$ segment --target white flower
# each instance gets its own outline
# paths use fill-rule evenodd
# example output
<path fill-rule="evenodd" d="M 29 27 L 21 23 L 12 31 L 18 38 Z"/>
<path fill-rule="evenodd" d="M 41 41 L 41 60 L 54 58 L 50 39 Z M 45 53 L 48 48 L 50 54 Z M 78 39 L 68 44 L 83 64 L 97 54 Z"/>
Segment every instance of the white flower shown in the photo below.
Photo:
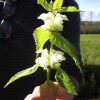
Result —
<path fill-rule="evenodd" d="M 66 60 L 65 56 L 64 58 L 64 53 L 60 51 L 56 51 L 55 54 L 59 60 L 60 61 Z"/>
<path fill-rule="evenodd" d="M 42 28 L 46 30 L 50 30 L 51 29 L 54 17 L 54 15 L 50 12 L 48 13 L 44 13 L 42 14 L 37 18 L 43 20 L 45 24 L 41 26 L 43 27 Z"/>
<path fill-rule="evenodd" d="M 42 50 L 39 50 L 35 52 L 37 53 L 41 53 L 41 57 L 39 57 L 34 61 L 39 64 L 40 64 L 41 67 L 45 67 L 45 68 L 49 66 L 50 65 L 49 62 L 48 58 L 49 58 L 48 50 L 46 49 Z"/>
<path fill-rule="evenodd" d="M 44 13 L 39 16 L 38 19 L 40 19 L 44 21 L 44 25 L 42 25 L 42 28 L 46 30 L 55 31 L 62 31 L 63 29 L 63 20 L 68 20 L 66 16 L 59 13 L 54 13 L 50 12 L 48 13 Z"/>
<path fill-rule="evenodd" d="M 35 52 L 37 53 L 42 53 L 43 51 L 44 50 L 40 49 Z"/>
<path fill-rule="evenodd" d="M 51 67 L 60 67 L 61 63 L 60 65 L 60 62 L 67 59 L 64 57 L 64 53 L 60 51 L 55 51 L 54 49 L 52 56 L 51 54 L 50 61 Z"/>
<path fill-rule="evenodd" d="M 48 50 L 46 49 L 42 50 L 40 49 L 35 52 L 39 54 L 40 53 L 41 53 L 41 57 L 48 58 L 49 54 L 48 55 Z"/>
<path fill-rule="evenodd" d="M 57 13 L 55 17 L 54 22 L 55 26 L 54 24 L 54 29 L 58 31 L 62 31 L 63 29 L 63 20 L 68 20 L 66 16 L 59 13 Z"/>
<path fill-rule="evenodd" d="M 38 58 L 34 61 L 39 64 L 40 64 L 41 67 L 47 68 L 49 66 L 49 62 L 48 59 L 41 57 Z"/>
<path fill-rule="evenodd" d="M 50 61 L 53 62 L 59 62 L 59 61 L 56 55 L 54 54 L 52 54 L 50 58 Z"/>
<path fill-rule="evenodd" d="M 64 53 L 60 51 L 53 50 L 52 54 L 49 54 L 48 50 L 46 49 L 42 50 L 39 50 L 35 52 L 37 53 L 41 53 L 41 57 L 39 57 L 34 61 L 37 63 L 42 67 L 45 69 L 49 66 L 52 68 L 56 68 L 60 67 L 61 63 L 60 65 L 60 62 L 67 59 L 64 57 Z"/>

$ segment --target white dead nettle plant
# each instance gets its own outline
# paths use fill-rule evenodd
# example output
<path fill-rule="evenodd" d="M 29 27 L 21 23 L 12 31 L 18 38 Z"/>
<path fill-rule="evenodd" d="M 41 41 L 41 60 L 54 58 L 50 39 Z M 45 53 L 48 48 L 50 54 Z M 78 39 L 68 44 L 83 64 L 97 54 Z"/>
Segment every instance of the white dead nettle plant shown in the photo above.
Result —
<path fill-rule="evenodd" d="M 72 83 L 69 76 L 67 74 L 60 66 L 62 61 L 66 60 L 65 56 L 64 58 L 64 53 L 70 54 L 68 55 L 71 56 L 80 70 L 80 61 L 77 54 L 76 50 L 73 44 L 68 41 L 67 38 L 65 38 L 60 34 L 63 29 L 63 25 L 64 21 L 68 20 L 67 16 L 60 13 L 67 12 L 76 12 L 80 10 L 73 6 L 63 6 L 63 1 L 65 0 L 56 0 L 53 2 L 49 2 L 46 0 L 37 0 L 37 3 L 41 5 L 48 13 L 43 13 L 37 18 L 44 21 L 44 24 L 40 26 L 35 29 L 33 34 L 35 42 L 36 42 L 36 49 L 37 57 L 33 66 L 21 71 L 17 73 L 12 77 L 10 79 L 5 86 L 5 87 L 7 86 L 18 79 L 22 77 L 24 77 L 32 74 L 36 72 L 40 66 L 44 68 L 42 69 L 45 69 L 47 73 L 47 83 L 49 83 L 50 77 L 50 73 L 51 69 L 56 69 L 55 78 L 56 81 L 63 87 L 69 92 L 67 93 L 73 93 L 71 94 L 77 95 L 75 88 Z M 45 49 L 43 49 L 47 41 L 51 42 L 50 43 L 50 45 L 49 50 Z M 55 46 L 61 50 L 62 51 L 58 51 L 54 50 L 54 46 Z M 30 100 L 32 96 L 31 95 L 24 100 Z M 42 49 L 44 50 L 41 50 Z"/>

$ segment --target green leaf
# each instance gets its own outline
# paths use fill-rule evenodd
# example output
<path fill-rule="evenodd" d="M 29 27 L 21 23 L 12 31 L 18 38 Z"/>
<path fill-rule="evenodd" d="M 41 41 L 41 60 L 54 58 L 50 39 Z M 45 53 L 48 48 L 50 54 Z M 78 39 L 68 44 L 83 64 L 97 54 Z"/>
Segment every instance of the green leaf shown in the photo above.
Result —
<path fill-rule="evenodd" d="M 6 87 L 13 82 L 22 77 L 24 77 L 32 74 L 38 69 L 39 65 L 37 64 L 35 65 L 34 66 L 21 71 L 17 73 L 13 76 L 12 76 L 5 86 L 3 87 Z"/>
<path fill-rule="evenodd" d="M 48 11 L 52 11 L 52 6 L 45 0 L 37 0 L 37 3 L 41 5 L 42 7 Z"/>
<path fill-rule="evenodd" d="M 63 3 L 63 0 L 55 0 L 53 4 L 53 10 L 57 10 L 60 9 Z"/>
<path fill-rule="evenodd" d="M 77 7 L 73 6 L 69 6 L 67 7 L 60 7 L 62 8 L 57 11 L 59 12 L 80 12 L 80 11 Z"/>
<path fill-rule="evenodd" d="M 72 57 L 76 64 L 79 68 L 81 71 L 80 65 L 80 61 L 78 57 L 77 51 L 73 44 L 71 43 L 66 39 L 62 36 L 61 35 L 60 33 L 56 32 L 51 32 L 50 37 L 50 39 L 51 43 L 52 43 L 59 48 L 68 54 Z"/>
<path fill-rule="evenodd" d="M 41 27 L 37 27 L 39 28 L 35 28 L 37 29 L 35 30 L 33 35 L 34 35 L 35 40 L 37 48 L 37 51 L 39 49 L 43 49 L 44 44 L 48 41 L 49 37 L 49 33 L 51 33 L 49 31 L 45 30 Z"/>
<path fill-rule="evenodd" d="M 63 87 L 69 92 L 67 93 L 73 93 L 71 94 L 77 95 L 75 88 L 68 75 L 60 68 L 58 69 L 57 70 L 55 76 L 56 81 Z"/>

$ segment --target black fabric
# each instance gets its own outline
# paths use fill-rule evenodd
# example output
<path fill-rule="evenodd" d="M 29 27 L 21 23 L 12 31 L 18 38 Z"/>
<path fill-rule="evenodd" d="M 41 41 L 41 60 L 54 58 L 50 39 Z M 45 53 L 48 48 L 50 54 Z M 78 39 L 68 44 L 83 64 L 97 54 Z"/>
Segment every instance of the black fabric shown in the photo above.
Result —
<path fill-rule="evenodd" d="M 15 8 L 14 3 L 8 2 L 4 1 L 6 2 L 0 1 L 0 3 L 3 3 L 3 11 L 2 9 L 3 18 L 0 24 L 0 38 L 3 39 L 8 39 L 10 36 L 12 32 L 12 26 L 11 21 L 12 23 L 12 17 L 15 11 Z"/>
<path fill-rule="evenodd" d="M 43 22 L 39 20 L 37 20 L 37 15 L 38 17 L 41 13 L 46 12 L 41 6 L 37 5 L 37 4 L 36 0 L 20 0 L 18 1 L 16 9 L 15 14 L 13 17 L 13 24 L 12 22 L 13 28 L 12 33 L 10 38 L 7 40 L 0 39 L 0 98 L 2 98 L 2 100 L 7 100 L 5 99 L 12 100 L 23 100 L 27 94 L 31 93 L 36 85 L 40 85 L 42 83 L 46 80 L 46 74 L 40 67 L 39 70 L 34 74 L 20 79 L 16 81 L 12 84 L 8 86 L 8 87 L 4 89 L 3 87 L 6 83 L 15 73 L 31 66 L 34 65 L 35 51 L 35 45 L 33 36 L 33 32 L 35 28 L 43 24 Z M 65 22 L 64 27 L 65 27 L 63 32 L 62 35 L 67 38 L 74 44 L 77 49 L 79 54 L 79 58 L 81 58 L 80 55 L 79 39 L 80 33 L 80 20 L 79 13 L 73 13 L 75 14 L 67 13 L 68 19 L 69 17 L 69 22 Z M 76 66 L 72 59 L 67 55 L 67 61 L 62 64 L 63 65 L 63 69 L 68 73 L 72 75 L 80 82 L 81 78 L 81 75 L 79 70 Z M 65 0 L 64 6 L 65 5 L 77 5 L 75 1 L 73 0 Z M 2 5 L 0 2 L 0 19 L 1 21 L 3 17 L 2 14 Z M 53 71 L 52 74 L 53 77 L 55 71 Z M 52 76 L 52 80 L 54 79 Z"/>

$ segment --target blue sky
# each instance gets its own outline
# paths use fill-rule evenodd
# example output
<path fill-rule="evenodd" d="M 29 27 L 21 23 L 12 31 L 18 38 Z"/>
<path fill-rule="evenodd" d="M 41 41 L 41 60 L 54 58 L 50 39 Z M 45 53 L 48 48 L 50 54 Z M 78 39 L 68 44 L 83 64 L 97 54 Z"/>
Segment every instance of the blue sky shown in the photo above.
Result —
<path fill-rule="evenodd" d="M 89 14 L 92 10 L 93 14 L 93 20 L 99 20 L 100 22 L 100 0 L 76 0 L 79 5 L 80 9 L 83 11 L 85 11 L 83 15 L 84 18 L 82 19 L 87 20 L 89 19 Z"/>

